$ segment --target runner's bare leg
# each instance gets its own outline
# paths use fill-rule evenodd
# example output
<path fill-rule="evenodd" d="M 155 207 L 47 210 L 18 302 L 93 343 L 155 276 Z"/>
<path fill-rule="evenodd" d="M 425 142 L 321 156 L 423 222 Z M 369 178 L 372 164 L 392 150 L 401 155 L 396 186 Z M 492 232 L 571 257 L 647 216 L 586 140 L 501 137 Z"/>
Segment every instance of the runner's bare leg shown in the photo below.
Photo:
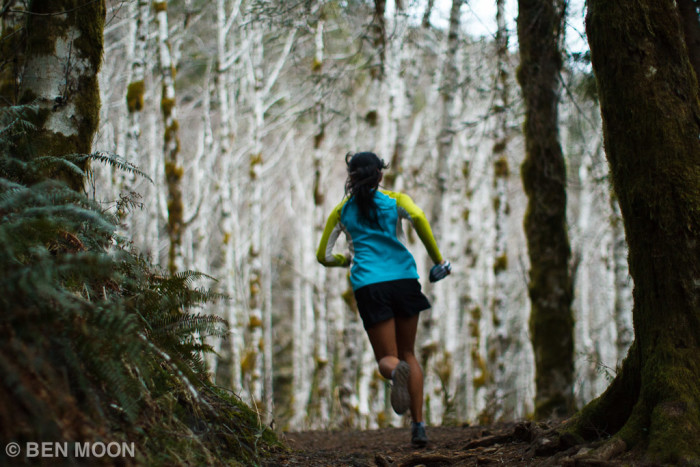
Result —
<path fill-rule="evenodd" d="M 376 361 L 378 362 L 380 374 L 387 379 L 391 379 L 392 372 L 399 363 L 396 334 L 394 318 L 374 324 L 367 332 L 371 344 L 374 352 Z"/>
<path fill-rule="evenodd" d="M 412 421 L 417 423 L 423 421 L 423 373 L 419 363 L 414 353 L 414 348 L 419 316 L 419 314 L 408 318 L 402 317 L 397 317 L 395 321 L 396 335 L 396 341 L 398 352 L 398 357 L 408 363 L 410 367 L 409 388 L 409 393 L 411 397 L 411 404 L 410 406 Z"/>

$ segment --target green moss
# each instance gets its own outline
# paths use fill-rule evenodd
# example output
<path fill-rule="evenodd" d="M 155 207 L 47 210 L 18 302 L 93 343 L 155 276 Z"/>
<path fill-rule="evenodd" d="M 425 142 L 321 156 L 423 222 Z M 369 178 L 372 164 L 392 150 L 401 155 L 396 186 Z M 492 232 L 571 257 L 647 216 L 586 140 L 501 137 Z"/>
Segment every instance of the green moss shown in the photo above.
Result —
<path fill-rule="evenodd" d="M 161 111 L 165 120 L 169 119 L 172 114 L 172 110 L 176 104 L 176 100 L 173 98 L 169 98 L 163 97 L 161 100 Z"/>
<path fill-rule="evenodd" d="M 368 124 L 372 127 L 376 127 L 378 123 L 379 116 L 377 111 L 375 110 L 371 110 L 365 115 L 365 119 Z"/>
<path fill-rule="evenodd" d="M 503 254 L 495 259 L 493 269 L 495 274 L 499 274 L 507 269 L 508 265 L 507 255 Z"/>
<path fill-rule="evenodd" d="M 184 169 L 180 166 L 174 162 L 170 161 L 165 161 L 165 175 L 167 180 L 171 182 L 175 182 L 179 181 L 182 177 L 184 173 Z"/>
<path fill-rule="evenodd" d="M 489 382 L 490 376 L 490 372 L 488 371 L 485 359 L 479 353 L 475 347 L 473 347 L 471 353 L 472 364 L 474 368 L 478 370 L 472 381 L 475 388 L 476 389 L 483 387 Z"/>
<path fill-rule="evenodd" d="M 257 359 L 257 351 L 248 349 L 245 353 L 241 361 L 241 372 L 244 377 L 252 373 L 255 367 Z"/>
<path fill-rule="evenodd" d="M 471 165 L 469 161 L 464 161 L 462 165 L 462 177 L 465 179 L 469 179 L 471 172 Z"/>
<path fill-rule="evenodd" d="M 180 141 L 178 136 L 179 132 L 179 123 L 177 120 L 173 120 L 169 126 L 165 128 L 164 137 L 164 141 L 169 149 L 168 158 L 175 159 L 179 153 L 180 149 Z"/>
<path fill-rule="evenodd" d="M 145 84 L 143 80 L 131 82 L 128 86 L 126 98 L 128 111 L 131 113 L 142 110 L 144 105 Z"/>
<path fill-rule="evenodd" d="M 469 220 L 470 215 L 470 211 L 468 208 L 464 208 L 462 212 L 462 219 L 466 222 L 470 221 Z"/>
<path fill-rule="evenodd" d="M 325 138 L 325 126 L 322 125 L 319 132 L 314 135 L 314 149 L 319 149 L 322 143 Z"/>
<path fill-rule="evenodd" d="M 75 39 L 75 46 L 79 53 L 79 56 L 86 59 L 94 66 L 97 72 L 100 67 L 104 47 L 103 43 L 104 39 L 104 30 L 106 10 L 104 2 L 98 1 L 87 3 L 81 0 L 71 0 L 74 5 L 76 18 L 75 23 L 81 34 Z"/>
<path fill-rule="evenodd" d="M 435 370 L 436 374 L 444 387 L 449 387 L 449 383 L 452 377 L 453 367 L 452 356 L 450 352 L 444 351 L 442 354 L 442 358 L 435 362 Z"/>
<path fill-rule="evenodd" d="M 384 184 L 388 187 L 393 187 L 398 176 L 397 172 L 391 171 L 387 172 L 383 175 L 383 180 Z"/>
<path fill-rule="evenodd" d="M 251 154 L 249 161 L 249 176 L 251 180 L 256 180 L 258 176 L 258 168 L 263 162 L 263 158 L 262 153 L 257 153 L 255 154 Z"/>
<path fill-rule="evenodd" d="M 496 141 L 493 146 L 492 151 L 494 154 L 499 154 L 504 152 L 507 146 L 507 143 L 505 139 L 501 139 L 497 141 Z"/>
<path fill-rule="evenodd" d="M 28 19 L 27 26 L 29 33 L 27 37 L 27 56 L 46 55 L 56 55 L 56 43 L 59 37 L 65 37 L 70 23 L 65 19 L 63 19 L 64 15 L 56 15 L 58 11 L 63 10 L 63 6 L 58 2 L 51 6 L 51 2 L 34 2 L 32 6 L 33 15 Z M 41 31 L 42 34 L 37 34 L 33 31 Z"/>
<path fill-rule="evenodd" d="M 256 316 L 252 316 L 249 318 L 248 329 L 251 331 L 257 328 L 262 328 L 263 324 L 262 320 L 258 317 Z"/>
<path fill-rule="evenodd" d="M 509 176 L 510 172 L 509 165 L 508 161 L 506 157 L 503 156 L 498 158 L 494 164 L 494 172 L 495 176 L 501 178 L 505 178 Z"/>
<path fill-rule="evenodd" d="M 325 198 L 324 194 L 321 192 L 321 188 L 319 184 L 319 175 L 321 174 L 317 174 L 314 179 L 314 204 L 317 206 L 323 206 L 323 205 Z"/>
<path fill-rule="evenodd" d="M 423 346 L 421 349 L 421 362 L 423 367 L 426 367 L 428 360 L 437 352 L 438 348 L 438 344 L 436 342 L 432 342 Z"/>

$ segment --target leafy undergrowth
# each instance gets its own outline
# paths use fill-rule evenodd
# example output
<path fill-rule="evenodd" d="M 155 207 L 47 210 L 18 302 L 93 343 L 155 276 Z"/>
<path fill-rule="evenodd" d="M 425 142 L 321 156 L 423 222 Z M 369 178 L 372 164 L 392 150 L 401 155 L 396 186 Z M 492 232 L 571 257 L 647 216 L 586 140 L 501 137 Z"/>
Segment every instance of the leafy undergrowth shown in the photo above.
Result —
<path fill-rule="evenodd" d="M 231 394 L 213 386 L 202 355 L 213 350 L 206 344 L 206 337 L 227 335 L 228 324 L 219 318 L 196 311 L 204 304 L 226 298 L 194 285 L 210 278 L 192 271 L 169 276 L 132 250 L 128 240 L 116 234 L 120 212 L 109 212 L 83 194 L 52 178 L 52 174 L 69 172 L 82 176 L 85 159 L 107 162 L 129 172 L 137 169 L 109 156 L 36 157 L 28 162 L 12 157 L 18 145 L 28 145 L 33 129 L 22 117 L 28 108 L 5 108 L 0 111 L 0 372 L 0 442 L 25 447 L 31 443 L 50 444 L 126 443 L 134 449 L 126 456 L 76 457 L 69 448 L 63 463 L 82 465 L 110 464 L 131 465 L 256 465 L 278 443 L 274 434 L 261 424 L 257 414 Z M 0 464 L 55 463 L 56 459 L 22 453 L 10 460 L 2 449 Z"/>

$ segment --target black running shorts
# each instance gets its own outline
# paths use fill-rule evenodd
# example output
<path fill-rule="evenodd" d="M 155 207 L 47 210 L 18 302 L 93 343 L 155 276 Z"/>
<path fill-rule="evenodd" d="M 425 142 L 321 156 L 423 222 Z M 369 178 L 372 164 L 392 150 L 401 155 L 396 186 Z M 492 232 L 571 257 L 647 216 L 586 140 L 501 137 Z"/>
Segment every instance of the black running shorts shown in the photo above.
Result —
<path fill-rule="evenodd" d="M 360 315 L 363 321 L 364 328 L 368 329 L 378 323 L 398 316 L 403 317 L 411 317 L 431 307 L 429 301 L 421 291 L 421 286 L 417 279 L 401 279 L 391 281 L 381 282 L 364 286 L 354 291 Z"/>

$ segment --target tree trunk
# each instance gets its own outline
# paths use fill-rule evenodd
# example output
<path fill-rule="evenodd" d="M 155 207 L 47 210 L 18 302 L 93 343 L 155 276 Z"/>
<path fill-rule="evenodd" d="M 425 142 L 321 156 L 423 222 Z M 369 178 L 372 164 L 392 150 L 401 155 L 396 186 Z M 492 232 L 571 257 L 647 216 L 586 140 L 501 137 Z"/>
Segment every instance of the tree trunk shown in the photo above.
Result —
<path fill-rule="evenodd" d="M 593 0 L 588 3 L 587 29 L 600 98 L 606 153 L 624 222 L 629 249 L 629 269 L 635 283 L 633 317 L 635 340 L 616 378 L 606 392 L 581 411 L 571 426 L 581 435 L 596 437 L 595 429 L 615 435 L 614 441 L 629 448 L 641 444 L 651 462 L 697 466 L 700 462 L 700 391 L 697 384 L 700 379 L 700 261 L 700 140 L 700 109 L 697 80 L 685 45 L 678 6 L 674 0 L 646 0 L 635 2 L 616 2 Z"/>
<path fill-rule="evenodd" d="M 134 12 L 135 20 L 133 35 L 130 39 L 133 43 L 133 50 L 131 58 L 131 75 L 127 89 L 126 99 L 128 115 L 128 129 L 126 133 L 126 145 L 124 157 L 131 164 L 139 165 L 139 140 L 141 133 L 141 116 L 144 105 L 146 61 L 146 53 L 150 19 L 149 4 L 148 0 L 139 0 L 130 4 Z M 120 178 L 120 190 L 133 188 L 134 175 L 124 173 Z"/>
<path fill-rule="evenodd" d="M 510 99 L 508 57 L 508 31 L 506 27 L 505 8 L 505 0 L 497 0 L 497 26 L 496 45 L 497 60 L 496 93 L 493 106 L 496 122 L 492 152 L 494 203 L 494 250 L 493 263 L 494 285 L 490 304 L 491 320 L 494 331 L 487 337 L 488 361 L 491 378 L 487 405 L 494 421 L 514 412 L 517 403 L 513 397 L 508 397 L 507 376 L 510 365 L 506 359 L 512 350 L 513 342 L 517 333 L 510 329 L 511 323 L 508 314 L 508 258 L 507 243 L 509 235 L 508 229 L 510 213 L 508 190 L 510 171 L 507 149 L 509 137 L 509 115 Z"/>
<path fill-rule="evenodd" d="M 158 24 L 159 59 L 161 72 L 162 86 L 161 109 L 165 128 L 163 144 L 165 177 L 167 186 L 167 205 L 168 217 L 167 228 L 169 240 L 168 260 L 167 267 L 171 274 L 184 268 L 184 262 L 182 250 L 182 236 L 184 228 L 184 210 L 182 188 L 182 179 L 184 170 L 179 160 L 180 145 L 179 134 L 179 124 L 176 113 L 175 76 L 175 65 L 172 60 L 168 25 L 167 6 L 167 1 L 155 1 L 154 7 Z"/>
<path fill-rule="evenodd" d="M 427 29 L 431 27 L 430 21 L 430 17 L 432 13 L 435 1 L 436 0 L 427 0 L 427 3 L 424 12 L 422 20 L 422 27 Z"/>
<path fill-rule="evenodd" d="M 327 306 L 328 275 L 326 268 L 317 268 L 315 272 L 313 296 L 314 320 L 314 377 L 313 386 L 315 390 L 311 396 L 314 412 L 311 417 L 312 426 L 316 428 L 324 428 L 328 427 L 330 408 L 332 400 L 331 387 L 331 367 L 328 352 L 328 320 L 330 311 Z M 324 24 L 323 15 L 320 14 L 316 25 L 313 75 L 316 84 L 315 107 L 317 130 L 314 136 L 313 153 L 313 180 L 311 196 L 313 200 L 312 218 L 313 226 L 313 235 L 309 240 L 319 239 L 322 235 L 325 224 L 325 217 L 323 183 L 323 156 L 328 153 L 323 146 L 325 135 L 326 116 L 323 102 L 322 79 L 321 73 L 324 59 L 324 43 L 323 36 Z M 322 3 L 317 7 L 322 10 Z"/>
<path fill-rule="evenodd" d="M 374 0 L 375 11 L 373 21 L 371 26 L 374 37 L 374 47 L 379 55 L 379 61 L 378 76 L 381 81 L 385 77 L 385 72 L 386 49 L 387 41 L 387 36 L 385 15 L 386 9 L 386 0 Z"/>
<path fill-rule="evenodd" d="M 409 15 L 397 5 L 390 26 L 394 33 L 392 39 L 388 45 L 387 81 L 392 84 L 389 88 L 391 116 L 389 127 L 388 136 L 391 143 L 391 161 L 383 179 L 384 186 L 388 189 L 400 191 L 403 187 L 403 181 L 402 177 L 405 147 L 405 141 L 409 133 L 410 111 L 406 97 L 406 86 L 403 74 L 407 68 L 406 64 L 409 52 L 404 41 L 409 30 Z"/>
<path fill-rule="evenodd" d="M 17 155 L 26 159 L 45 156 L 61 156 L 90 153 L 93 137 L 98 127 L 100 102 L 97 74 L 102 60 L 105 7 L 103 0 L 87 3 L 78 0 L 34 1 L 29 3 L 26 14 L 18 13 L 3 17 L 3 52 L 3 58 L 12 57 L 11 61 L 3 63 L 0 90 L 3 100 L 1 105 L 36 104 L 39 109 L 30 119 L 37 129 L 31 133 L 32 143 L 29 152 Z M 83 177 L 75 172 L 60 169 L 46 175 L 64 180 L 75 190 L 83 190 Z M 83 162 L 81 168 L 87 168 L 87 162 Z M 11 28 L 20 33 L 13 35 Z"/>
<path fill-rule="evenodd" d="M 217 0 L 216 10 L 217 47 L 216 78 L 216 101 L 218 105 L 219 122 L 217 138 L 220 144 L 218 162 L 216 196 L 220 208 L 218 226 L 222 241 L 220 247 L 221 267 L 215 276 L 221 278 L 223 291 L 232 299 L 222 315 L 231 325 L 231 333 L 221 340 L 216 370 L 216 383 L 238 392 L 242 390 L 241 375 L 241 360 L 243 336 L 241 311 L 243 307 L 241 298 L 243 294 L 236 280 L 237 259 L 237 252 L 241 242 L 240 225 L 236 218 L 238 202 L 235 193 L 237 189 L 238 171 L 234 169 L 232 148 L 234 140 L 235 104 L 231 98 L 236 89 L 234 74 L 231 69 L 232 61 L 235 51 L 231 45 L 232 26 L 239 14 L 240 0 L 230 7 L 228 0 Z"/>
<path fill-rule="evenodd" d="M 436 186 L 432 195 L 432 203 L 430 213 L 430 222 L 435 238 L 440 238 L 443 207 L 449 179 L 448 161 L 452 152 L 454 137 L 456 131 L 454 127 L 455 113 L 455 95 L 457 91 L 459 74 L 456 64 L 459 42 L 460 10 L 463 0 L 452 0 L 449 21 L 450 25 L 448 35 L 446 56 L 444 57 L 442 80 L 440 87 L 441 114 L 440 119 L 440 131 L 437 137 L 437 158 L 434 176 Z"/>
<path fill-rule="evenodd" d="M 561 67 L 560 43 L 563 33 L 565 3 L 561 0 L 549 0 L 545 2 L 530 0 L 519 0 L 518 33 L 521 61 L 518 76 L 526 106 L 525 132 L 526 156 L 521 169 L 523 185 L 528 198 L 528 206 L 524 221 L 530 261 L 529 292 L 531 303 L 530 325 L 536 368 L 535 418 L 540 418 L 570 413 L 573 408 L 573 321 L 571 309 L 572 287 L 569 271 L 570 248 L 566 225 L 566 170 L 558 133 L 558 78 Z"/>

